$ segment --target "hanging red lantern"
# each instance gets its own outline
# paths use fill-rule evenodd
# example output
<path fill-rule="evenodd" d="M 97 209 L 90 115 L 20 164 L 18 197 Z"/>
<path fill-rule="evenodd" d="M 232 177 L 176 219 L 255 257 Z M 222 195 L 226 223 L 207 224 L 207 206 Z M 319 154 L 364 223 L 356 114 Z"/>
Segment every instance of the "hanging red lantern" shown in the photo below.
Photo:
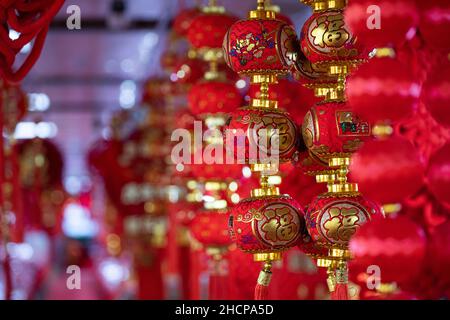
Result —
<path fill-rule="evenodd" d="M 373 124 L 380 122 L 395 122 L 399 120 L 407 118 L 413 114 L 417 108 L 421 87 L 419 82 L 415 77 L 409 66 L 405 65 L 397 59 L 389 57 L 376 57 L 371 59 L 352 73 L 348 79 L 346 93 L 348 100 L 348 104 L 357 115 Z"/>
<path fill-rule="evenodd" d="M 361 119 L 354 114 L 346 103 L 342 102 L 331 102 L 316 105 L 312 107 L 305 116 L 302 131 L 304 141 L 306 146 L 309 150 L 326 164 L 329 158 L 336 157 L 347 157 L 359 149 L 364 142 L 370 140 L 371 136 L 371 127 L 369 123 Z"/>
<path fill-rule="evenodd" d="M 197 16 L 201 14 L 201 10 L 198 8 L 188 8 L 180 11 L 176 16 L 173 22 L 173 28 L 178 35 L 183 36 L 187 36 L 193 21 L 194 21 Z"/>
<path fill-rule="evenodd" d="M 350 194 L 335 194 L 331 196 L 326 193 L 316 197 L 309 206 L 305 218 L 306 226 L 311 237 L 316 245 L 328 248 L 347 248 L 350 239 L 362 225 L 376 217 L 383 215 L 380 207 L 358 193 Z"/>
<path fill-rule="evenodd" d="M 383 0 L 375 2 L 368 0 L 354 0 L 350 1 L 345 11 L 345 21 L 349 28 L 359 41 L 369 49 L 400 45 L 405 41 L 410 31 L 417 26 L 419 17 L 417 9 L 414 1 L 402 0 Z"/>
<path fill-rule="evenodd" d="M 290 247 L 294 246 L 299 238 L 304 227 L 303 211 L 294 199 L 286 195 L 245 199 L 231 209 L 229 221 L 229 230 L 232 237 L 240 249 L 246 252 L 255 254 L 262 253 L 272 253 L 284 251 Z"/>
<path fill-rule="evenodd" d="M 355 38 L 344 24 L 344 15 L 342 10 L 327 10 L 319 12 L 315 12 L 303 25 L 300 44 L 301 44 L 301 49 L 306 58 L 314 64 L 322 64 L 327 66 L 343 64 L 341 63 L 354 64 L 364 61 L 367 57 L 367 52 L 361 44 Z"/>
<path fill-rule="evenodd" d="M 222 46 L 224 36 L 232 24 L 236 22 L 238 18 L 229 14 L 227 14 L 223 11 L 213 12 L 204 12 L 194 18 L 190 26 L 187 36 L 189 41 L 193 47 L 201 51 L 211 49 L 220 49 Z"/>
<path fill-rule="evenodd" d="M 425 41 L 425 44 L 433 49 L 441 50 L 445 53 L 450 52 L 450 42 L 447 36 L 441 36 L 450 33 L 450 6 L 448 2 L 440 0 L 436 0 L 424 1 L 418 0 L 416 1 L 420 14 L 420 19 L 419 30 L 421 35 Z M 439 29 L 439 33 L 435 31 Z"/>
<path fill-rule="evenodd" d="M 233 111 L 239 108 L 242 102 L 242 97 L 239 91 L 233 83 L 214 80 L 215 81 L 205 81 L 196 83 L 191 89 L 188 96 L 189 107 L 193 114 L 197 116 L 201 115 L 204 116 L 219 113 L 225 114 Z"/>
<path fill-rule="evenodd" d="M 226 139 L 232 138 L 232 141 L 226 140 L 227 151 L 232 153 L 238 163 L 257 163 L 261 154 L 269 158 L 277 156 L 280 162 L 285 162 L 290 161 L 296 151 L 297 135 L 296 126 L 287 112 L 276 109 L 253 108 L 248 107 L 239 109 L 230 116 L 226 128 L 231 137 L 226 137 Z M 278 130 L 278 148 L 272 148 L 272 135 L 275 135 L 275 130 Z"/>
<path fill-rule="evenodd" d="M 448 112 L 448 106 L 450 103 L 450 82 L 448 74 L 450 73 L 450 62 L 447 58 L 440 62 L 442 63 L 437 64 L 428 77 L 424 84 L 421 97 L 427 108 L 435 120 L 440 124 L 446 127 L 450 127 L 450 112 Z"/>
<path fill-rule="evenodd" d="M 353 156 L 350 168 L 351 179 L 357 181 L 361 191 L 367 196 L 374 200 L 384 204 L 397 203 L 418 191 L 423 185 L 423 180 L 424 170 L 423 165 L 415 148 L 410 142 L 402 138 L 396 137 L 392 137 L 387 139 L 376 140 L 365 143 L 363 147 Z"/>
<path fill-rule="evenodd" d="M 450 143 L 447 143 L 432 156 L 429 162 L 427 172 L 427 180 L 428 186 L 433 195 L 441 202 L 445 204 L 450 205 Z"/>
<path fill-rule="evenodd" d="M 380 276 L 378 280 L 382 284 L 390 284 L 394 282 L 400 286 L 414 283 L 422 270 L 426 249 L 426 239 L 424 231 L 419 225 L 404 216 L 397 216 L 384 219 L 374 219 L 360 227 L 349 243 L 353 259 L 350 263 L 350 274 L 359 282 L 366 283 L 366 278 L 369 276 L 368 271 L 370 266 L 379 266 Z"/>
<path fill-rule="evenodd" d="M 232 25 L 227 32 L 223 43 L 225 54 L 225 59 L 229 67 L 237 73 L 242 75 L 263 74 L 283 74 L 288 73 L 295 59 L 296 52 L 295 48 L 296 37 L 295 30 L 289 25 L 279 20 L 271 19 L 260 19 L 255 17 L 247 20 L 241 20 Z"/>

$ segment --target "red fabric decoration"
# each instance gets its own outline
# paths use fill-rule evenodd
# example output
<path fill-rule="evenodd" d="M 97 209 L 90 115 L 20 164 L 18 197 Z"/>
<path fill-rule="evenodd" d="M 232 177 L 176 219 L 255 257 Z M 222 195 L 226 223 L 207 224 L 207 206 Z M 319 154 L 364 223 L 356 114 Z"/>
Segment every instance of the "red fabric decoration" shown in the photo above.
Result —
<path fill-rule="evenodd" d="M 395 122 L 409 117 L 416 111 L 421 89 L 420 83 L 415 77 L 409 65 L 406 65 L 399 60 L 388 57 L 378 58 L 374 57 L 354 71 L 348 79 L 346 92 L 348 100 L 348 104 L 357 115 L 373 124 L 385 121 Z"/>
<path fill-rule="evenodd" d="M 450 61 L 447 59 L 442 59 L 441 63 L 437 64 L 428 76 L 427 80 L 424 84 L 422 92 L 422 99 L 431 114 L 437 122 L 446 127 L 450 128 L 450 114 L 448 107 L 450 104 L 450 80 L 448 75 L 450 74 Z"/>
<path fill-rule="evenodd" d="M 448 2 L 440 0 L 430 0 L 428 1 L 418 0 L 416 1 L 420 14 L 420 20 L 419 29 L 420 33 L 424 39 L 427 46 L 433 49 L 441 50 L 447 54 L 450 50 L 450 42 L 448 37 L 443 36 L 450 33 L 450 5 Z"/>
<path fill-rule="evenodd" d="M 225 58 L 229 67 L 239 74 L 251 74 L 266 73 L 282 74 L 287 73 L 293 64 L 293 58 L 295 51 L 295 45 L 296 37 L 295 30 L 289 25 L 284 22 L 277 20 L 266 20 L 253 19 L 249 20 L 241 20 L 232 25 L 225 36 L 224 43 Z"/>
<path fill-rule="evenodd" d="M 229 227 L 230 233 L 233 239 L 241 250 L 251 253 L 283 251 L 295 245 L 304 227 L 303 211 L 297 202 L 287 195 L 280 196 L 272 196 L 257 198 L 249 198 L 242 200 L 230 210 Z"/>
<path fill-rule="evenodd" d="M 349 28 L 359 41 L 369 49 L 400 45 L 406 40 L 408 33 L 413 28 L 417 26 L 419 17 L 417 9 L 414 1 L 402 0 L 380 0 L 375 3 L 370 0 L 354 0 L 349 2 L 347 9 L 345 11 L 345 21 Z M 378 21 L 380 24 L 378 29 L 376 25 Z M 374 8 L 373 11 L 368 11 L 369 8 Z M 369 23 L 371 28 L 367 27 Z M 378 6 L 379 10 L 374 6 Z M 376 18 L 379 17 L 379 22 Z"/>
<path fill-rule="evenodd" d="M 0 20 L 2 24 L 0 31 L 0 74 L 2 78 L 11 83 L 18 83 L 26 76 L 38 59 L 44 44 L 51 20 L 57 13 L 63 5 L 64 0 L 43 0 L 31 2 L 24 0 L 11 0 L 7 1 L 3 1 L 0 16 Z M 23 63 L 16 71 L 12 69 L 16 59 L 16 55 L 20 52 L 22 48 L 34 40 L 33 48 Z M 9 27 L 21 34 L 16 40 L 10 39 L 9 34 Z"/>
<path fill-rule="evenodd" d="M 353 156 L 352 162 L 350 168 L 350 176 L 353 181 L 357 181 L 361 192 L 370 198 L 384 204 L 393 203 L 397 203 L 418 191 L 423 184 L 424 167 L 414 146 L 405 139 L 397 137 L 393 137 L 385 140 L 376 140 L 368 142 Z"/>
<path fill-rule="evenodd" d="M 242 103 L 242 97 L 239 91 L 236 87 L 234 83 L 215 81 L 205 81 L 196 83 L 189 92 L 188 100 L 190 109 L 194 115 L 204 115 L 219 113 L 228 113 L 233 111 L 240 107 Z"/>
<path fill-rule="evenodd" d="M 429 251 L 427 257 L 430 262 L 430 269 L 437 279 L 440 287 L 446 289 L 448 295 L 449 294 L 448 289 L 450 285 L 450 279 L 448 271 L 450 267 L 450 254 L 449 250 L 450 236 L 450 221 L 448 221 L 437 227 L 435 231 L 431 237 L 429 244 Z"/>
<path fill-rule="evenodd" d="M 237 17 L 227 14 L 213 13 L 204 13 L 195 17 L 192 22 L 187 35 L 188 39 L 193 47 L 197 49 L 221 49 L 223 42 L 223 38 L 228 30 L 238 19 Z"/>
<path fill-rule="evenodd" d="M 428 166 L 427 173 L 427 178 L 428 186 L 433 195 L 441 202 L 450 206 L 450 143 L 448 143 L 437 151 L 431 158 Z"/>
<path fill-rule="evenodd" d="M 306 175 L 299 170 L 295 170 L 282 179 L 282 183 L 280 189 L 287 194 L 291 195 L 296 200 L 303 206 L 307 206 L 311 201 L 316 196 L 327 191 L 325 184 L 320 184 L 316 183 L 315 177 Z"/>
<path fill-rule="evenodd" d="M 344 16 L 342 10 L 326 10 L 326 11 L 315 13 L 307 20 L 303 26 L 301 34 L 301 50 L 308 60 L 315 64 L 324 64 L 328 65 L 339 64 L 340 61 L 355 62 L 361 61 L 367 58 L 367 51 L 357 42 L 355 37 L 350 32 L 344 23 Z"/>
<path fill-rule="evenodd" d="M 313 200 L 308 208 L 305 218 L 306 226 L 311 237 L 316 244 L 325 247 L 345 247 L 349 244 L 350 239 L 361 226 L 372 219 L 378 216 L 382 216 L 381 208 L 376 204 L 356 192 L 354 195 L 341 194 L 329 195 L 326 193 L 317 197 Z"/>
<path fill-rule="evenodd" d="M 291 160 L 296 150 L 296 146 L 298 138 L 296 125 L 291 119 L 288 113 L 275 109 L 259 109 L 247 107 L 248 108 L 242 108 L 232 113 L 227 123 L 226 129 L 233 136 L 229 137 L 225 137 L 226 139 L 233 138 L 232 142 L 226 141 L 227 152 L 230 152 L 239 163 L 256 163 L 259 159 L 260 152 L 267 157 L 273 157 L 278 156 L 280 162 L 286 162 Z M 279 150 L 274 150 L 274 154 L 272 154 L 271 137 L 274 134 L 272 130 L 279 130 Z M 264 128 L 267 140 L 263 141 Z"/>
<path fill-rule="evenodd" d="M 330 103 L 318 104 L 312 107 L 305 116 L 302 129 L 303 139 L 307 148 L 315 155 L 326 163 L 328 158 L 332 157 L 347 156 L 358 150 L 363 143 L 371 139 L 371 127 L 369 123 L 355 116 L 347 104 L 342 102 L 332 102 Z"/>
<path fill-rule="evenodd" d="M 201 10 L 197 8 L 187 8 L 189 9 L 184 9 L 179 12 L 174 19 L 173 26 L 174 31 L 179 35 L 182 36 L 187 36 L 193 21 L 194 21 L 197 16 L 201 14 Z"/>
<path fill-rule="evenodd" d="M 356 280 L 365 284 L 369 265 L 377 265 L 381 270 L 379 282 L 383 283 L 390 283 L 395 282 L 401 286 L 408 283 L 414 283 L 422 270 L 426 249 L 426 239 L 424 231 L 420 226 L 404 216 L 400 216 L 392 218 L 388 216 L 386 219 L 374 219 L 361 227 L 352 238 L 350 242 L 350 249 L 354 258 L 350 263 L 350 273 Z"/>

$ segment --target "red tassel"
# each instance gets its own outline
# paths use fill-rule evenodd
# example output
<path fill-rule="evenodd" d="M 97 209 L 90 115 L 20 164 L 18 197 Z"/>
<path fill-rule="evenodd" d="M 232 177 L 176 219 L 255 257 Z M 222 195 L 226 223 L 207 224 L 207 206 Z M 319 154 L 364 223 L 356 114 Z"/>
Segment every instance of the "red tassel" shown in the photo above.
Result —
<path fill-rule="evenodd" d="M 269 292 L 268 287 L 270 283 L 272 273 L 271 270 L 271 263 L 270 261 L 265 263 L 264 268 L 260 273 L 258 278 L 256 287 L 255 288 L 255 300 L 267 300 Z"/>
<path fill-rule="evenodd" d="M 348 293 L 348 285 L 346 284 L 341 284 L 337 283 L 335 291 L 332 294 L 332 299 L 335 300 L 349 300 Z"/>
<path fill-rule="evenodd" d="M 343 261 L 341 261 L 337 270 L 336 271 L 336 286 L 334 292 L 332 292 L 331 296 L 332 300 L 349 300 L 348 287 L 348 274 L 347 263 Z"/>

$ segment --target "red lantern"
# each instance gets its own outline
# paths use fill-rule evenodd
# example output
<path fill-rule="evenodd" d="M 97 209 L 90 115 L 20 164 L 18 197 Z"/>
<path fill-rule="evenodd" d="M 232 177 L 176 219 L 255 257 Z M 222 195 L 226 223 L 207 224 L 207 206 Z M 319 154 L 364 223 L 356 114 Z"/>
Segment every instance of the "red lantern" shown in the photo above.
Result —
<path fill-rule="evenodd" d="M 191 84 L 195 83 L 200 80 L 203 76 L 207 69 L 205 64 L 201 59 L 184 58 L 176 63 L 173 71 L 176 76 L 176 80 L 173 82 L 184 84 L 186 83 Z"/>
<path fill-rule="evenodd" d="M 228 214 L 224 212 L 220 212 L 215 210 L 205 210 L 197 213 L 191 222 L 190 227 L 191 233 L 195 239 L 207 247 L 217 247 L 221 248 L 229 246 L 232 243 L 229 235 L 227 230 L 228 220 Z"/>
<path fill-rule="evenodd" d="M 383 215 L 380 207 L 358 193 L 337 193 L 333 195 L 326 193 L 317 197 L 313 200 L 308 208 L 305 218 L 306 226 L 311 237 L 316 245 L 329 248 L 347 248 L 350 239 L 362 225 L 376 217 Z"/>
<path fill-rule="evenodd" d="M 260 153 L 268 157 L 278 157 L 280 162 L 285 162 L 290 161 L 296 151 L 297 135 L 297 131 L 295 123 L 290 118 L 288 113 L 277 109 L 249 108 L 242 108 L 233 113 L 229 119 L 226 128 L 231 137 L 226 137 L 226 139 L 231 138 L 233 141 L 226 140 L 227 151 L 233 154 L 238 163 L 257 163 L 260 159 Z M 276 130 L 278 130 L 278 149 L 272 147 L 272 136 Z"/>
<path fill-rule="evenodd" d="M 369 123 L 355 116 L 347 104 L 343 102 L 332 102 L 328 103 L 318 104 L 312 107 L 305 117 L 302 129 L 303 138 L 306 146 L 311 152 L 327 164 L 327 159 L 334 157 L 347 157 L 351 154 L 359 149 L 363 143 L 371 138 L 371 127 Z"/>
<path fill-rule="evenodd" d="M 196 17 L 201 14 L 201 11 L 197 8 L 187 8 L 189 9 L 184 9 L 179 12 L 175 18 L 173 24 L 173 28 L 178 35 L 182 36 L 186 36 L 188 33 L 192 24 Z"/>
<path fill-rule="evenodd" d="M 450 221 L 447 221 L 436 228 L 430 239 L 427 258 L 429 259 L 430 263 L 430 268 L 432 272 L 439 282 L 434 285 L 438 285 L 446 290 L 448 295 L 448 289 L 450 285 L 450 278 L 448 272 L 450 265 L 450 254 L 448 245 L 450 240 Z"/>
<path fill-rule="evenodd" d="M 230 68 L 239 74 L 283 74 L 288 73 L 294 61 L 296 36 L 294 29 L 289 25 L 279 20 L 267 19 L 250 19 L 239 21 L 232 25 L 225 36 L 224 43 L 225 58 Z"/>
<path fill-rule="evenodd" d="M 202 13 L 194 18 L 189 29 L 187 36 L 191 44 L 194 48 L 202 50 L 215 49 L 220 49 L 222 46 L 224 36 L 232 24 L 239 20 L 234 16 L 222 13 Z"/>
<path fill-rule="evenodd" d="M 450 33 L 450 5 L 448 2 L 440 0 L 430 0 L 428 1 L 418 0 L 416 1 L 420 14 L 420 23 L 419 27 L 420 33 L 424 39 L 427 46 L 432 47 L 430 48 L 441 50 L 447 54 L 450 50 L 450 42 L 448 36 L 442 36 Z"/>
<path fill-rule="evenodd" d="M 295 246 L 299 238 L 304 227 L 303 212 L 297 202 L 287 195 L 275 196 L 245 199 L 231 209 L 229 223 L 229 230 L 233 239 L 241 250 L 250 253 L 268 253 L 284 251 L 290 247 Z"/>
<path fill-rule="evenodd" d="M 421 89 L 419 81 L 415 79 L 414 75 L 409 66 L 405 65 L 398 60 L 388 57 L 372 58 L 366 63 L 360 66 L 348 79 L 346 92 L 349 105 L 357 115 L 373 124 L 386 121 L 395 122 L 399 120 L 407 118 L 413 114 L 417 108 Z"/>
<path fill-rule="evenodd" d="M 445 204 L 450 205 L 450 143 L 447 143 L 432 156 L 429 162 L 427 173 L 428 186 L 430 190 L 437 199 L 441 202 Z"/>
<path fill-rule="evenodd" d="M 350 242 L 350 249 L 354 259 L 350 263 L 350 274 L 354 276 L 357 281 L 365 283 L 370 265 L 379 267 L 380 275 L 379 281 L 384 284 L 389 284 L 394 282 L 401 286 L 404 284 L 413 283 L 419 275 L 422 269 L 426 250 L 426 239 L 424 231 L 420 226 L 404 216 L 400 216 L 392 218 L 388 217 L 385 219 L 375 219 L 361 227 L 352 238 Z"/>
<path fill-rule="evenodd" d="M 240 107 L 242 102 L 242 97 L 239 91 L 236 87 L 234 83 L 215 81 L 205 81 L 203 82 L 199 82 L 194 85 L 190 91 L 188 96 L 189 106 L 194 115 L 202 115 L 204 116 L 219 113 L 228 113 L 233 111 Z"/>
<path fill-rule="evenodd" d="M 418 191 L 423 184 L 424 167 L 417 152 L 413 145 L 403 138 L 395 137 L 382 140 L 376 140 L 368 142 L 353 156 L 350 168 L 350 173 L 353 180 L 358 182 L 359 188 L 364 194 L 374 200 L 384 204 L 397 203 Z"/>
<path fill-rule="evenodd" d="M 418 22 L 418 13 L 414 1 L 402 0 L 382 0 L 375 3 L 370 0 L 351 0 L 345 12 L 345 21 L 349 28 L 362 44 L 363 44 L 370 50 L 376 48 L 400 45 L 405 41 L 410 30 L 417 26 Z"/>
<path fill-rule="evenodd" d="M 302 29 L 301 42 L 301 48 L 303 53 L 309 61 L 315 64 L 334 65 L 344 62 L 353 64 L 361 62 L 367 58 L 367 52 L 356 40 L 356 39 L 350 32 L 344 23 L 344 16 L 342 10 L 326 10 L 326 11 L 314 13 L 305 23 Z"/>
<path fill-rule="evenodd" d="M 449 78 L 450 68 L 450 61 L 447 59 L 438 64 L 429 75 L 423 87 L 422 94 L 422 99 L 431 114 L 438 123 L 446 127 L 450 127 L 450 114 L 448 107 L 450 104 L 450 82 Z"/>

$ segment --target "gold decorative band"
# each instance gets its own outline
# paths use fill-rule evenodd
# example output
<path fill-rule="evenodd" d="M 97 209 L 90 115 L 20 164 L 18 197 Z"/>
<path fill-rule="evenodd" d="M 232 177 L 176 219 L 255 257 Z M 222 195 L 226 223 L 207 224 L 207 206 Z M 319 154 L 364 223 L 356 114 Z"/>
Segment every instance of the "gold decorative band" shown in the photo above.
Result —
<path fill-rule="evenodd" d="M 268 252 L 266 253 L 257 253 L 253 255 L 254 259 L 254 261 L 258 262 L 273 261 L 281 260 L 282 258 L 282 253 L 280 252 Z"/>

